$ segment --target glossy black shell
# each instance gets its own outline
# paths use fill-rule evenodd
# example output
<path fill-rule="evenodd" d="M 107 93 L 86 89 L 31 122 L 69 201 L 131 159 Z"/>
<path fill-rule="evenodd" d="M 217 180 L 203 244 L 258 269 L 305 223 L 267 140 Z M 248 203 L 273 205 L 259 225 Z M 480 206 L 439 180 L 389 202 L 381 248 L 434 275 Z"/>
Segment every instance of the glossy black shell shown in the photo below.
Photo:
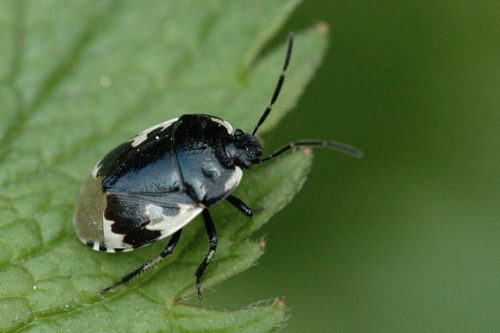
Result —
<path fill-rule="evenodd" d="M 97 173 L 97 177 L 103 177 L 103 190 L 110 192 L 138 192 L 164 195 L 187 194 L 192 201 L 210 207 L 222 200 L 229 195 L 225 185 L 235 171 L 225 151 L 224 144 L 229 141 L 231 134 L 221 120 L 212 116 L 197 114 L 193 115 L 184 115 L 165 129 L 161 126 L 147 134 L 147 138 L 134 148 L 129 141 L 120 145 L 105 156 L 100 163 L 100 167 Z"/>
<path fill-rule="evenodd" d="M 232 163 L 225 150 L 225 144 L 230 141 L 232 129 L 229 124 L 218 118 L 206 115 L 195 114 L 182 116 L 174 121 L 161 124 L 116 147 L 99 162 L 81 194 L 89 197 L 82 200 L 87 207 L 77 209 L 75 221 L 80 238 L 90 246 L 98 244 L 107 251 L 111 252 L 110 247 L 114 250 L 125 250 L 139 247 L 168 236 L 184 225 L 204 208 L 210 207 L 225 199 L 238 185 L 242 175 L 241 169 Z M 155 221 L 152 214 L 147 211 L 152 206 L 161 212 L 159 221 Z M 96 198 L 92 187 L 100 187 L 104 198 Z M 156 222 L 169 224 L 167 228 L 154 228 Z M 95 212 L 94 216 L 84 216 L 87 211 Z M 106 229 L 106 222 L 111 222 L 111 230 Z M 123 236 L 123 240 L 115 241 L 116 236 Z M 88 204 L 89 198 L 96 203 Z M 189 220 L 185 221 L 184 216 L 189 216 Z M 102 220 L 96 221 L 100 214 Z M 101 229 L 95 234 L 97 228 Z"/>

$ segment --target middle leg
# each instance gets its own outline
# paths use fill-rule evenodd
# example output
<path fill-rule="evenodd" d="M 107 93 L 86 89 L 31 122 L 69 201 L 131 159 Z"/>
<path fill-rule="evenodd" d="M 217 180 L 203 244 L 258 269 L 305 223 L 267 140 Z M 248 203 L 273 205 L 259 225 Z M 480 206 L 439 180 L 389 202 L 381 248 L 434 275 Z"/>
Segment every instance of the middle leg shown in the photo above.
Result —
<path fill-rule="evenodd" d="M 160 254 L 143 265 L 135 270 L 124 276 L 123 276 L 121 280 L 110 286 L 100 291 L 100 296 L 105 294 L 113 291 L 122 285 L 125 284 L 135 277 L 145 272 L 159 263 L 159 262 L 172 253 L 179 240 L 181 235 L 182 229 L 180 229 L 172 235 L 166 247 Z"/>
<path fill-rule="evenodd" d="M 210 245 L 209 250 L 207 254 L 202 262 L 198 267 L 195 274 L 196 276 L 196 286 L 199 300 L 203 299 L 201 283 L 203 274 L 205 271 L 210 261 L 214 255 L 216 251 L 218 239 L 217 241 L 216 229 L 211 216 L 208 209 L 204 209 L 202 214 L 205 224 L 206 231 L 208 236 Z"/>

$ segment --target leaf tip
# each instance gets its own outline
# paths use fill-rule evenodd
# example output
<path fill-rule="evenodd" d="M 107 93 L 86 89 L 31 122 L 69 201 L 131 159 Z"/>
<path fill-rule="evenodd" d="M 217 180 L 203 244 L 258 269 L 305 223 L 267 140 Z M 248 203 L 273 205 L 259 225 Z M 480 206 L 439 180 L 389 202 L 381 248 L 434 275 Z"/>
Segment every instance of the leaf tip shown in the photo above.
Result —
<path fill-rule="evenodd" d="M 309 157 L 312 153 L 312 148 L 310 147 L 304 147 L 302 150 L 305 155 L 309 155 Z"/>
<path fill-rule="evenodd" d="M 265 240 L 263 239 L 262 239 L 258 242 L 258 247 L 259 245 L 260 249 L 264 250 L 266 248 L 267 244 Z"/>
<path fill-rule="evenodd" d="M 276 303 L 279 309 L 282 310 L 286 310 L 287 306 L 286 301 L 282 299 L 278 299 L 277 303 Z"/>
<path fill-rule="evenodd" d="M 317 31 L 321 34 L 327 34 L 330 30 L 330 25 L 326 22 L 319 22 L 316 26 Z"/>

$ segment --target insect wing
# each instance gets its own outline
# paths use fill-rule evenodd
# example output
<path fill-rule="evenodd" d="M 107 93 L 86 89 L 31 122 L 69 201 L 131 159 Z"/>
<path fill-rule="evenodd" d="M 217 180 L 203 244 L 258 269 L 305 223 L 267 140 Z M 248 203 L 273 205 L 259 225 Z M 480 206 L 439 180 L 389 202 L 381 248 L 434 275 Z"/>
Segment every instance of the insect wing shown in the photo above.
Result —
<path fill-rule="evenodd" d="M 184 192 L 154 193 L 146 193 L 112 192 L 107 194 L 107 205 L 104 216 L 104 234 L 107 246 L 117 248 L 134 248 L 143 246 L 157 240 L 162 239 L 171 235 L 186 225 L 204 209 L 197 204 Z"/>

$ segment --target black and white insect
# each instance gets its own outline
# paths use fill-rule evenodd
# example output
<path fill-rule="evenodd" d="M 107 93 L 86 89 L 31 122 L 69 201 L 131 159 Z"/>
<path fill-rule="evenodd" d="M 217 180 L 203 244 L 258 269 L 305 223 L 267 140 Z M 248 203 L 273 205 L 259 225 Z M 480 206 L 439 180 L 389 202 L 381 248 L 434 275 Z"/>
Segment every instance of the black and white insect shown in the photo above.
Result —
<path fill-rule="evenodd" d="M 220 118 L 203 114 L 186 114 L 151 127 L 109 152 L 95 167 L 82 188 L 74 218 L 77 234 L 81 241 L 95 250 L 113 253 L 131 251 L 170 236 L 169 242 L 161 253 L 114 284 L 102 290 L 101 295 L 110 292 L 159 263 L 163 259 L 172 253 L 180 238 L 183 227 L 201 213 L 209 240 L 209 251 L 195 272 L 198 298 L 202 299 L 201 279 L 215 252 L 217 245 L 216 229 L 208 209 L 226 200 L 244 215 L 251 217 L 256 212 L 236 196 L 231 195 L 242 179 L 242 169 L 250 169 L 253 165 L 268 161 L 297 146 L 324 146 L 333 148 L 357 157 L 361 157 L 361 152 L 342 143 L 322 141 L 301 141 L 290 143 L 265 158 L 260 158 L 263 152 L 262 144 L 255 135 L 270 113 L 280 93 L 292 53 L 294 37 L 290 34 L 283 68 L 270 102 L 250 135 L 239 129 L 233 130 L 230 124 Z"/>

